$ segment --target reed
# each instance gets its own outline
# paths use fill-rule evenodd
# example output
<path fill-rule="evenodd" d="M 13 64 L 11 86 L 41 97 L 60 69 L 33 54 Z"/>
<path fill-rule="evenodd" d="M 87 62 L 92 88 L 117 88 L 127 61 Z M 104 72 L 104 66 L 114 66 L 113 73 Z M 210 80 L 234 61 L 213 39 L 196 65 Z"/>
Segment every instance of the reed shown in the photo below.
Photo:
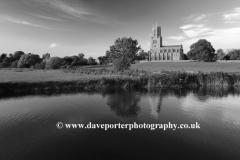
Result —
<path fill-rule="evenodd" d="M 56 81 L 16 82 L 0 82 L 0 93 L 14 93 L 22 91 L 34 91 L 38 92 L 45 91 L 77 91 L 79 90 L 92 91 L 100 89 L 117 89 L 121 88 L 129 90 L 130 89 L 156 88 L 166 88 L 164 87 L 173 88 L 193 87 L 206 86 L 210 86 L 233 87 L 240 87 L 240 75 L 224 73 L 220 72 L 204 73 L 200 72 L 196 74 L 192 74 L 184 72 L 174 71 L 163 71 L 158 74 L 154 74 L 149 72 L 137 70 L 131 70 L 122 72 L 118 72 L 105 70 L 98 70 L 100 71 L 92 70 L 70 70 L 77 74 L 97 74 L 101 75 L 106 74 L 112 75 L 112 76 L 89 78 L 85 78 L 77 80 Z"/>

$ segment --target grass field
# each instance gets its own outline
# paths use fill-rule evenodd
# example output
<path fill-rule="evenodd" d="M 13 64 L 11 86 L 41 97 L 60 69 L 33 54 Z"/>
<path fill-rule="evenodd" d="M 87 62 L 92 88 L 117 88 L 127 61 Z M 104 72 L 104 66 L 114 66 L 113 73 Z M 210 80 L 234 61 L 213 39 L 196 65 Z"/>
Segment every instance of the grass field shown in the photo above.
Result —
<path fill-rule="evenodd" d="M 103 75 L 99 76 L 95 75 L 82 75 L 74 73 L 64 73 L 63 71 L 59 70 L 39 71 L 33 70 L 22 70 L 20 73 L 19 70 L 0 70 L 0 82 L 35 82 L 54 81 L 71 81 L 89 78 L 92 79 L 90 78 L 108 77 L 112 75 Z"/>
<path fill-rule="evenodd" d="M 227 72 L 236 73 L 240 72 L 240 63 L 236 62 L 226 62 L 228 63 L 220 62 L 147 62 L 143 63 L 138 63 L 131 66 L 132 69 L 144 70 L 149 71 L 160 71 L 164 70 L 169 71 L 183 71 L 181 70 L 188 71 L 193 71 L 193 73 L 198 73 L 199 71 L 207 73 L 212 72 Z"/>
<path fill-rule="evenodd" d="M 70 73 L 72 72 L 65 73 L 61 70 L 42 70 L 36 71 L 38 70 L 22 69 L 5 69 L 0 71 L 0 82 L 34 82 L 57 81 L 71 81 L 85 79 L 99 78 L 106 77 L 111 77 L 115 75 L 96 75 L 90 74 Z M 234 62 L 230 63 L 214 62 L 162 62 L 153 62 L 151 63 L 147 62 L 145 63 L 139 63 L 131 65 L 131 69 L 134 69 L 150 71 L 163 71 L 161 70 L 170 71 L 191 71 L 194 73 L 198 73 L 199 71 L 207 73 L 212 72 L 219 72 L 240 73 L 240 63 Z M 112 70 L 114 67 L 108 65 L 106 66 L 95 65 L 93 66 L 86 66 L 76 67 L 79 69 L 91 69 L 98 70 L 103 69 Z"/>

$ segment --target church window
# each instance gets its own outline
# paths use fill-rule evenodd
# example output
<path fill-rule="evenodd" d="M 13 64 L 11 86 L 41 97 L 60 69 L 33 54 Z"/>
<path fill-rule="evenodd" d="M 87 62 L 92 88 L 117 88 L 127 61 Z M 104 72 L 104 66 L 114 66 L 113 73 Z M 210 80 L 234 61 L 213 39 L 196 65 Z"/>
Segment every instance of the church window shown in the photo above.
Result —
<path fill-rule="evenodd" d="M 173 49 L 173 52 L 175 52 L 175 49 Z"/>
<path fill-rule="evenodd" d="M 179 49 L 177 49 L 177 52 L 179 52 Z"/>
<path fill-rule="evenodd" d="M 156 44 L 157 42 L 157 40 L 153 40 L 153 44 Z"/>

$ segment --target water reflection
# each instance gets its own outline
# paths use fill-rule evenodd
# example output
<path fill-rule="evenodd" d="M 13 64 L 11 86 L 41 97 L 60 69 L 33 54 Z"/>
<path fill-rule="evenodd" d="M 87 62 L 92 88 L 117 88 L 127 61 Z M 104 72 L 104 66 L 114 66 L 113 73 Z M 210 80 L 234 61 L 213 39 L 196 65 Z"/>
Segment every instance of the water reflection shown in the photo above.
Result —
<path fill-rule="evenodd" d="M 149 103 L 151 108 L 151 115 L 156 119 L 158 119 L 158 116 L 160 112 L 163 98 L 162 89 L 161 91 L 160 89 L 158 94 L 150 93 L 149 99 Z"/>
<path fill-rule="evenodd" d="M 0 140 L 1 159 L 69 159 L 69 157 L 76 156 L 72 159 L 108 159 L 129 159 L 129 157 L 135 157 L 132 159 L 153 159 L 157 157 L 165 159 L 240 159 L 239 149 L 240 147 L 240 122 L 239 93 L 239 89 L 229 88 L 201 88 L 189 89 L 159 89 L 131 91 L 102 91 L 82 93 L 59 94 L 56 96 L 41 94 L 47 97 L 34 96 L 30 96 L 7 99 L 0 98 L 0 127 L 1 131 Z M 179 124 L 191 124 L 197 122 L 201 125 L 201 129 L 196 130 L 192 129 L 180 130 L 157 130 L 152 131 L 144 129 L 138 129 L 130 131 L 126 129 L 110 129 L 106 131 L 102 129 L 57 129 L 55 126 L 57 122 L 86 124 L 90 122 L 97 124 L 128 123 L 133 121 L 137 123 L 160 124 L 164 124 L 169 122 Z M 126 118 L 124 122 L 121 118 Z M 132 120 L 128 117 L 134 117 Z M 118 154 L 120 150 L 122 154 Z"/>
<path fill-rule="evenodd" d="M 104 95 L 106 98 L 106 103 L 115 114 L 117 116 L 124 117 L 128 117 L 137 116 L 137 115 L 140 110 L 140 106 L 138 106 L 139 100 L 140 102 L 141 95 L 140 93 L 128 92 L 114 92 L 116 93 L 112 93 Z"/>
<path fill-rule="evenodd" d="M 236 88 L 222 87 L 199 87 L 199 88 L 192 90 L 195 97 L 200 101 L 205 102 L 210 98 L 218 98 L 227 97 L 229 95 L 239 95 L 240 91 L 240 88 Z"/>

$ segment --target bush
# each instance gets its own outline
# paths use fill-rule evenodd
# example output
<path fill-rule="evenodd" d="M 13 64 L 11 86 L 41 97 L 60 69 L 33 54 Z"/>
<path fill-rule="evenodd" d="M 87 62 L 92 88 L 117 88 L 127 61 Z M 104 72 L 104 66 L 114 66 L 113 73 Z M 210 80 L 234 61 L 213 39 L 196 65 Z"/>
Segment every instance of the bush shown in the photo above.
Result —
<path fill-rule="evenodd" d="M 58 57 L 52 57 L 50 58 L 46 61 L 46 63 L 45 68 L 48 69 L 58 69 L 62 64 L 62 59 Z"/>
<path fill-rule="evenodd" d="M 18 60 L 17 60 L 13 62 L 12 61 L 11 68 L 18 68 Z"/>

